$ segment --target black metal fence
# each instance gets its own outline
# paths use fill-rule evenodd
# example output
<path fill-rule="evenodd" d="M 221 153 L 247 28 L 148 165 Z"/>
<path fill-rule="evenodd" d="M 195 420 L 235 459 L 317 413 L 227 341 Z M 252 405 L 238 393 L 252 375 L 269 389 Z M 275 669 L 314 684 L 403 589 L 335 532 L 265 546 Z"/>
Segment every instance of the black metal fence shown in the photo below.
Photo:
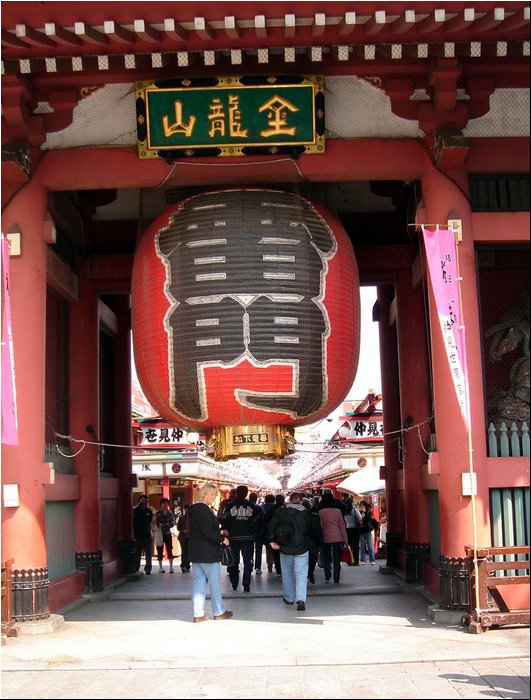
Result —
<path fill-rule="evenodd" d="M 26 621 L 31 620 L 44 619 L 50 616 L 48 597 L 49 589 L 48 567 L 41 567 L 43 568 L 31 569 L 14 570 L 12 574 L 13 618 L 16 621 Z"/>
<path fill-rule="evenodd" d="M 440 583 L 440 607 L 447 609 L 467 609 L 469 604 L 469 558 L 463 558 L 447 557 L 441 556 L 439 569 Z"/>
<path fill-rule="evenodd" d="M 124 576 L 134 574 L 137 570 L 137 554 L 135 540 L 125 540 L 118 543 L 121 561 L 122 563 L 122 573 Z"/>
<path fill-rule="evenodd" d="M 84 552 L 76 553 L 76 569 L 83 572 L 85 576 L 85 580 L 84 589 L 86 593 L 93 593 L 103 590 L 103 573 L 102 550 L 92 552 Z"/>
<path fill-rule="evenodd" d="M 430 543 L 414 543 L 406 542 L 405 547 L 405 556 L 406 582 L 411 583 L 422 583 L 424 579 L 423 569 L 424 563 L 425 563 L 430 561 Z"/>
<path fill-rule="evenodd" d="M 386 565 L 389 567 L 398 568 L 400 565 L 399 554 L 401 537 L 400 533 L 393 533 L 387 532 L 386 537 L 386 542 L 387 556 Z"/>

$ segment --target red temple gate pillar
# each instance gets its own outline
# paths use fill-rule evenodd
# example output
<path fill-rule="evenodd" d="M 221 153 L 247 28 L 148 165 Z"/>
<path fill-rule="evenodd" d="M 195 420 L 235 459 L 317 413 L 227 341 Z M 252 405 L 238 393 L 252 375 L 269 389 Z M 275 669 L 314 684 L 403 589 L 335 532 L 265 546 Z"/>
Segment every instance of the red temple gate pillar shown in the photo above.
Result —
<path fill-rule="evenodd" d="M 50 483 L 51 471 L 48 463 L 44 461 L 45 427 L 45 355 L 47 252 L 43 234 L 43 224 L 47 201 L 47 191 L 34 177 L 14 198 L 7 206 L 2 217 L 2 229 L 8 233 L 15 225 L 20 232 L 20 256 L 10 257 L 10 291 L 18 424 L 18 445 L 2 445 L 2 485 L 11 484 L 18 495 L 18 506 L 15 498 L 12 505 L 2 505 L 2 560 L 14 560 L 13 588 L 14 594 L 14 620 L 37 619 L 49 616 L 48 597 L 49 585 L 45 533 L 45 502 L 44 485 Z M 22 578 L 26 589 L 34 587 L 39 589 L 38 602 L 34 600 L 32 609 L 25 605 L 23 610 L 18 609 L 17 588 Z"/>
<path fill-rule="evenodd" d="M 418 426 L 401 434 L 406 523 L 405 524 L 406 580 L 414 582 L 423 580 L 423 561 L 429 561 L 429 516 L 427 492 L 422 489 L 422 467 L 427 463 L 427 455 L 424 446 L 430 433 L 430 420 L 432 409 L 430 403 L 430 376 L 426 346 L 427 342 L 426 319 L 422 289 L 420 285 L 413 289 L 412 272 L 410 268 L 398 272 L 396 280 L 396 312 L 397 322 L 401 428 L 405 429 Z"/>
<path fill-rule="evenodd" d="M 117 444 L 126 445 L 132 445 L 131 410 L 131 339 L 129 294 L 121 294 L 115 296 L 115 309 L 118 322 L 118 335 L 116 339 L 115 358 L 115 391 L 116 401 L 115 422 L 116 438 Z M 132 538 L 132 449 L 118 448 L 116 455 L 116 474 L 119 480 L 119 503 L 120 513 L 119 538 L 124 541 Z"/>
<path fill-rule="evenodd" d="M 468 472 L 471 457 L 466 426 L 461 414 L 450 371 L 433 296 L 430 287 L 431 343 L 437 453 L 433 457 L 432 471 L 438 474 L 439 494 L 441 554 L 450 557 L 464 557 L 464 545 L 473 543 L 474 527 L 471 496 L 462 494 L 462 474 Z M 449 217 L 462 221 L 463 240 L 458 246 L 458 251 L 463 319 L 466 329 L 466 353 L 468 357 L 481 357 L 480 330 L 478 320 L 478 300 L 473 233 L 470 207 L 465 195 L 467 184 L 465 171 L 452 171 L 451 177 L 459 186 L 443 175 L 426 159 L 427 163 L 422 180 L 423 197 L 426 210 L 426 222 L 445 225 Z M 477 473 L 478 492 L 476 500 L 476 529 L 479 546 L 490 546 L 490 539 L 488 511 L 489 503 L 488 486 L 480 474 L 485 467 L 486 449 L 485 440 L 482 367 L 480 361 L 468 365 L 469 390 L 471 406 L 471 441 L 474 469 Z"/>
<path fill-rule="evenodd" d="M 399 459 L 397 435 L 396 431 L 400 430 L 400 402 L 396 326 L 390 319 L 390 308 L 394 298 L 394 289 L 392 285 L 378 286 L 379 324 L 379 341 L 381 364 L 382 393 L 384 398 L 383 409 L 384 431 L 384 451 L 386 474 L 387 538 L 387 565 L 394 567 L 400 566 L 399 550 L 405 528 L 404 515 L 403 471 Z"/>
<path fill-rule="evenodd" d="M 70 328 L 70 418 L 71 434 L 78 439 L 93 442 L 98 442 L 98 362 L 99 340 L 98 297 L 91 280 L 80 278 L 79 289 L 79 303 L 71 305 Z M 100 550 L 100 480 L 98 448 L 95 444 L 87 444 L 75 459 L 75 468 L 80 480 L 80 498 L 76 505 L 75 514 L 75 533 L 76 553 L 81 554 L 93 554 Z"/>

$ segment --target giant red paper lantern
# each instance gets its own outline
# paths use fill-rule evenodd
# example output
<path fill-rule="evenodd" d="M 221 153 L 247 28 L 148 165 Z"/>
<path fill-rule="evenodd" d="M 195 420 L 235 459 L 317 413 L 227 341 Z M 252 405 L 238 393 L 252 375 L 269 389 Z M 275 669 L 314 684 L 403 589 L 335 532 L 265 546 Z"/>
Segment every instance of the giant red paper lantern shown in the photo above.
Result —
<path fill-rule="evenodd" d="M 346 396 L 356 374 L 359 351 L 359 285 L 357 267 L 352 245 L 340 222 L 316 204 L 292 193 L 266 189 L 232 189 L 203 193 L 181 201 L 156 219 L 140 240 L 134 262 L 132 288 L 132 321 L 134 356 L 139 381 L 148 400 L 165 420 L 206 433 L 216 458 L 246 454 L 286 455 L 294 426 L 316 422 L 333 411 Z"/>

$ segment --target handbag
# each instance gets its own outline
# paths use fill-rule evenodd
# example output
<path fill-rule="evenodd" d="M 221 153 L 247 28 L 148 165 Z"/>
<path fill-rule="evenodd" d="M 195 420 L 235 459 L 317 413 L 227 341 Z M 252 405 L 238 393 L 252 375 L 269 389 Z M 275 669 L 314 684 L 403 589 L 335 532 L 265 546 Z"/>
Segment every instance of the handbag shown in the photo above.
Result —
<path fill-rule="evenodd" d="M 163 546 L 163 539 L 162 532 L 160 527 L 157 527 L 155 534 L 155 546 L 159 547 Z"/>
<path fill-rule="evenodd" d="M 349 546 L 345 546 L 342 550 L 340 556 L 340 562 L 350 564 L 354 563 L 354 558 L 351 550 Z"/>
<path fill-rule="evenodd" d="M 230 546 L 222 545 L 221 548 L 221 564 L 228 567 L 233 566 L 236 564 L 235 554 Z"/>

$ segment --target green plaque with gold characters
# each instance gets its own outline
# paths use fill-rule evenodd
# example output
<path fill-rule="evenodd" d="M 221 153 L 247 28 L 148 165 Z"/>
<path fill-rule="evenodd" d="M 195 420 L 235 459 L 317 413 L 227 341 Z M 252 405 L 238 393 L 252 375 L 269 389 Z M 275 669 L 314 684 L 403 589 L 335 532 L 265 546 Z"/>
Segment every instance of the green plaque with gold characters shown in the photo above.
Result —
<path fill-rule="evenodd" d="M 296 156 L 302 153 L 322 154 L 325 150 L 324 101 L 324 78 L 320 76 L 271 76 L 263 77 L 243 76 L 239 77 L 184 78 L 154 82 L 139 82 L 135 84 L 137 117 L 138 151 L 140 159 L 160 158 L 170 160 L 184 156 L 234 156 L 268 154 L 288 154 Z"/>

